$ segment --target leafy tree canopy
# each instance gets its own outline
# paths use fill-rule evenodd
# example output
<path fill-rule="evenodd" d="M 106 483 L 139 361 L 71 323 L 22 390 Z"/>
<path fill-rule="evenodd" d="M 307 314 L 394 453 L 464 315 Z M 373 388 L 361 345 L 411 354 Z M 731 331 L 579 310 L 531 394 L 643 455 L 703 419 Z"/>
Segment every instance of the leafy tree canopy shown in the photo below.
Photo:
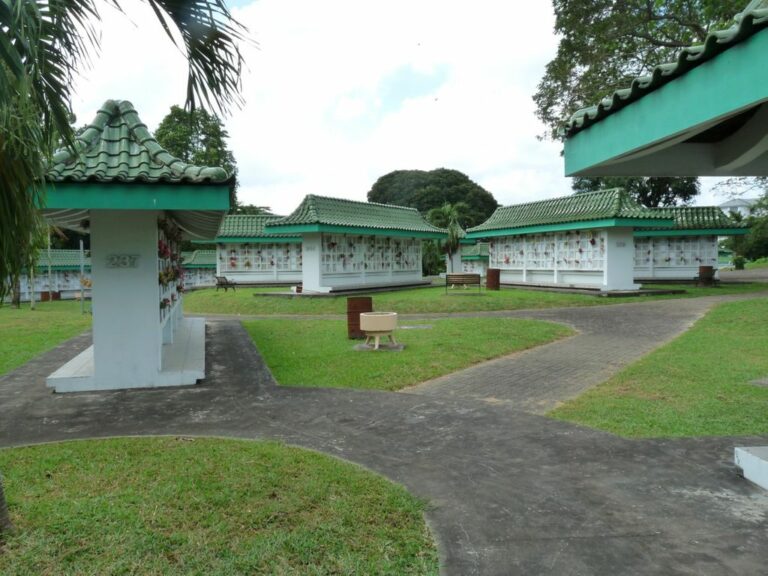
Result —
<path fill-rule="evenodd" d="M 630 178 L 612 177 L 598 178 L 576 177 L 573 181 L 573 189 L 578 193 L 621 187 L 625 189 L 633 198 L 646 207 L 657 207 L 681 205 L 687 205 L 699 192 L 699 180 L 694 177 L 679 178 L 663 177 L 646 177 Z"/>
<path fill-rule="evenodd" d="M 236 161 L 226 142 L 228 135 L 219 117 L 201 108 L 186 110 L 175 104 L 163 119 L 155 132 L 155 138 L 167 151 L 185 162 L 196 165 L 222 167 L 231 175 L 236 177 L 238 172 Z M 237 206 L 237 183 L 230 193 L 230 206 L 233 213 Z"/>
<path fill-rule="evenodd" d="M 545 73 L 533 98 L 537 108 L 537 115 L 547 127 L 547 136 L 553 139 L 560 138 L 558 131 L 570 115 L 577 110 L 595 104 L 618 89 L 627 88 L 635 77 L 647 74 L 658 64 L 673 61 L 681 48 L 702 42 L 711 30 L 725 27 L 745 5 L 744 0 L 552 0 L 556 18 L 555 31 L 561 38 L 555 58 L 547 64 Z"/>
<path fill-rule="evenodd" d="M 734 219 L 738 221 L 744 220 L 749 225 L 750 229 L 748 234 L 743 236 L 734 236 L 727 239 L 725 243 L 726 247 L 732 250 L 738 255 L 754 260 L 759 258 L 768 257 L 768 192 L 766 192 L 758 202 L 752 207 L 749 215 L 745 219 L 739 212 L 733 212 L 729 215 Z"/>
<path fill-rule="evenodd" d="M 379 203 L 413 207 L 426 215 L 432 208 L 440 208 L 446 204 L 464 203 L 467 207 L 458 216 L 458 223 L 464 228 L 475 226 L 485 221 L 499 205 L 492 194 L 471 180 L 468 176 L 457 170 L 440 168 L 431 171 L 411 170 L 400 170 L 391 172 L 379 178 L 368 193 L 367 197 L 369 201 Z"/>
<path fill-rule="evenodd" d="M 120 8 L 120 0 L 31 0 L 17 1 L 1 0 L 0 6 L 0 151 L 0 298 L 7 289 L 6 278 L 17 278 L 33 246 L 33 240 L 40 226 L 37 207 L 42 204 L 46 164 L 59 138 L 70 147 L 74 145 L 69 111 L 73 78 L 82 64 L 92 58 L 98 50 L 98 5 L 111 5 Z M 187 106 L 194 109 L 196 103 L 205 103 L 209 108 L 223 110 L 242 101 L 240 94 L 242 60 L 239 43 L 248 40 L 246 30 L 232 18 L 224 0 L 144 0 L 153 8 L 170 40 L 178 44 L 188 59 Z"/>

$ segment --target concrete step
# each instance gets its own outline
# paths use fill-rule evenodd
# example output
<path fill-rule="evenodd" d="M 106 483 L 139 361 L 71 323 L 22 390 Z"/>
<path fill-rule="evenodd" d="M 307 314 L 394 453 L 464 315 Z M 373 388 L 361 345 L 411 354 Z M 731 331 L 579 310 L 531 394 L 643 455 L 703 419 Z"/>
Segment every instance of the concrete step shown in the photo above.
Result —
<path fill-rule="evenodd" d="M 754 447 L 735 447 L 735 464 L 742 469 L 744 477 L 764 489 L 768 490 L 768 446 L 758 446 Z"/>

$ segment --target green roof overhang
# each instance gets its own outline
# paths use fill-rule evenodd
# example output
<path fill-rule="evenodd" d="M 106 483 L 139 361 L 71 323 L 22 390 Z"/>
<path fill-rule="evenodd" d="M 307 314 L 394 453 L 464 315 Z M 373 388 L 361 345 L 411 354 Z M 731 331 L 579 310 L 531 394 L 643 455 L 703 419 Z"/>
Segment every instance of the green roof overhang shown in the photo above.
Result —
<path fill-rule="evenodd" d="M 635 237 L 662 237 L 685 236 L 721 236 L 744 235 L 750 231 L 746 228 L 722 228 L 718 229 L 662 230 L 637 230 L 633 233 Z"/>
<path fill-rule="evenodd" d="M 265 226 L 269 231 L 276 234 L 296 234 L 317 233 L 321 232 L 360 235 L 419 238 L 428 239 L 444 239 L 447 235 L 443 233 L 424 231 L 413 231 L 393 229 L 388 229 L 344 226 L 321 224 L 298 224 L 294 225 L 289 225 Z"/>
<path fill-rule="evenodd" d="M 487 255 L 472 255 L 470 256 L 463 256 L 462 255 L 461 260 L 467 261 L 488 260 L 489 260 L 489 256 Z"/>
<path fill-rule="evenodd" d="M 229 184 L 159 184 L 137 183 L 125 184 L 111 183 L 57 183 L 48 185 L 45 198 L 45 209 L 90 209 L 123 210 L 216 210 L 227 211 L 229 207 Z"/>
<path fill-rule="evenodd" d="M 280 243 L 302 243 L 302 237 L 283 237 L 275 236 L 277 237 L 260 236 L 258 237 L 217 237 L 215 241 L 217 243 L 243 243 L 247 244 Z"/>
<path fill-rule="evenodd" d="M 569 137 L 565 143 L 565 175 L 570 176 L 629 176 L 768 175 L 768 159 L 765 153 L 768 118 L 768 107 L 764 106 L 755 116 L 757 126 L 750 130 L 748 124 L 720 142 L 695 141 L 696 135 L 717 127 L 719 123 L 768 101 L 768 29 L 764 29 L 647 95 Z"/>
<path fill-rule="evenodd" d="M 533 234 L 538 233 L 577 230 L 624 227 L 648 227 L 653 228 L 666 226 L 673 227 L 676 221 L 672 218 L 615 218 L 611 219 L 605 219 L 542 225 L 468 232 L 466 237 L 476 239 L 494 237 Z"/>

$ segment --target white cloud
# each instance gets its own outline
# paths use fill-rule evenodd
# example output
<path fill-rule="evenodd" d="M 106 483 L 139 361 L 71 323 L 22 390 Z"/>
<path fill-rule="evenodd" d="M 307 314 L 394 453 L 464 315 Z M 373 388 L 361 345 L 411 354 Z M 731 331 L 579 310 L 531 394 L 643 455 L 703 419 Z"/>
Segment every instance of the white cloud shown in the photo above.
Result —
<path fill-rule="evenodd" d="M 231 145 L 240 169 L 241 201 L 270 206 L 280 213 L 290 212 L 307 192 L 362 199 L 377 177 L 396 169 L 449 167 L 461 170 L 492 192 L 502 204 L 568 194 L 570 181 L 564 178 L 559 144 L 540 142 L 535 137 L 544 130 L 535 118 L 531 95 L 556 47 L 550 3 L 546 0 L 526 3 L 523 21 L 517 4 L 500 0 L 480 0 L 471 3 L 430 0 L 374 3 L 345 0 L 259 0 L 233 11 L 258 40 L 259 49 L 245 48 L 248 69 L 242 78 L 246 105 L 226 119 Z M 88 122 L 106 98 L 129 98 L 152 130 L 171 106 L 184 102 L 187 66 L 146 5 L 122 2 L 133 23 L 111 10 L 104 11 L 102 56 L 77 85 L 78 95 L 74 103 L 79 123 Z"/>

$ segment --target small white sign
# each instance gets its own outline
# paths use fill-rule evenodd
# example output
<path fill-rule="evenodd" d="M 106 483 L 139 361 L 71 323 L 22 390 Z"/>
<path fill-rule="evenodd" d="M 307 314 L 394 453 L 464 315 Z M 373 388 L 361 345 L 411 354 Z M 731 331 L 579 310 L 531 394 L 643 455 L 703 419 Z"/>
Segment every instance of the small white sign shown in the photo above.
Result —
<path fill-rule="evenodd" d="M 111 254 L 106 257 L 106 268 L 138 268 L 139 255 L 125 254 Z"/>

